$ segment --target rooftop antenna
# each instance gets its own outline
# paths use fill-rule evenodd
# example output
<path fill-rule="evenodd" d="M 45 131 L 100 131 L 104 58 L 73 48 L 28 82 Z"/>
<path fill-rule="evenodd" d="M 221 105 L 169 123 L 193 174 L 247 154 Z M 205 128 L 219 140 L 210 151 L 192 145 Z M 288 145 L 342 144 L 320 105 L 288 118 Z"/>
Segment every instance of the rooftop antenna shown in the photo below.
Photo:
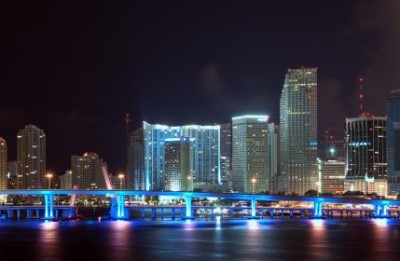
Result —
<path fill-rule="evenodd" d="M 128 138 L 130 128 L 129 124 L 130 126 L 130 116 L 128 112 L 125 117 L 126 129 L 126 135 Z"/>
<path fill-rule="evenodd" d="M 363 82 L 364 80 L 361 76 L 359 79 L 359 85 L 360 91 L 359 95 L 360 107 L 360 115 L 364 114 L 363 113 L 363 99 L 364 95 L 363 90 Z"/>
<path fill-rule="evenodd" d="M 129 147 L 130 142 L 129 139 L 130 125 L 130 121 L 131 121 L 129 113 L 128 112 L 125 116 L 125 120 L 126 128 L 125 139 L 126 145 L 125 143 L 126 149 L 126 174 L 128 174 L 128 169 L 129 155 L 129 151 L 130 145 Z"/>

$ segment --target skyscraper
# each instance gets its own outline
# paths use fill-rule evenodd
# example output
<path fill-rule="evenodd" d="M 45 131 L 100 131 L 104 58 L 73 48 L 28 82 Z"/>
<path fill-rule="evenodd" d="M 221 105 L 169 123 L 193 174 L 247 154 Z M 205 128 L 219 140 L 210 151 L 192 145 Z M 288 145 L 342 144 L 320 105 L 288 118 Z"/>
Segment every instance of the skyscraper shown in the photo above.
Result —
<path fill-rule="evenodd" d="M 75 155 L 71 156 L 72 185 L 73 186 L 78 185 L 78 189 L 107 189 L 106 184 L 105 178 L 102 171 L 102 166 L 105 166 L 105 164 L 101 158 L 95 153 L 86 153 L 82 156 Z"/>
<path fill-rule="evenodd" d="M 396 195 L 400 194 L 400 89 L 391 91 L 389 96 L 386 100 L 387 130 L 387 161 L 388 189 L 388 193 L 392 195 Z"/>
<path fill-rule="evenodd" d="M 279 147 L 280 149 L 279 142 L 279 126 L 273 123 L 269 123 L 271 124 L 268 124 L 268 153 L 269 161 L 268 159 L 269 165 L 269 174 L 268 181 L 269 179 L 268 187 L 268 191 L 273 194 L 275 194 L 278 190 L 278 175 L 280 166 L 279 165 Z"/>
<path fill-rule="evenodd" d="M 193 180 L 192 159 L 193 159 L 191 139 L 187 137 L 181 137 L 179 138 L 171 138 L 165 139 L 165 190 L 176 191 L 193 191 Z"/>
<path fill-rule="evenodd" d="M 227 123 L 225 124 L 220 124 L 220 133 L 221 155 L 221 179 L 223 183 L 228 183 L 230 188 L 231 184 L 231 172 L 232 166 L 231 168 L 232 154 L 232 127 L 231 123 Z"/>
<path fill-rule="evenodd" d="M 39 189 L 46 188 L 45 182 L 46 162 L 46 136 L 43 130 L 40 129 L 34 125 L 28 125 L 23 129 L 18 132 L 17 139 L 17 169 L 18 175 L 22 175 L 22 183 L 24 189 Z"/>
<path fill-rule="evenodd" d="M 143 128 L 140 128 L 130 133 L 128 143 L 129 141 L 128 148 L 128 156 L 127 177 L 127 189 L 140 190 L 145 190 L 145 178 L 144 155 L 144 139 Z"/>
<path fill-rule="evenodd" d="M 187 137 L 193 140 L 192 144 L 193 160 L 192 158 L 195 185 L 212 184 L 221 184 L 220 161 L 220 126 L 207 126 L 195 125 L 175 126 L 171 127 L 166 125 L 150 124 L 143 121 L 144 141 L 144 157 L 145 175 L 144 186 L 146 190 L 163 190 L 165 186 L 165 140 L 171 138 Z"/>
<path fill-rule="evenodd" d="M 346 147 L 345 174 L 345 182 L 344 187 L 345 191 L 361 191 L 365 193 L 370 193 L 375 192 L 381 195 L 386 195 L 387 187 L 387 173 L 386 150 L 386 117 L 377 117 L 364 113 L 357 118 L 346 118 L 346 135 L 345 139 Z"/>
<path fill-rule="evenodd" d="M 302 196 L 307 191 L 311 189 L 315 189 L 317 180 L 316 166 L 317 150 L 317 68 L 301 68 L 299 69 L 289 69 L 285 77 L 283 88 L 280 101 L 280 158 L 281 164 L 279 184 L 279 190 L 289 193 L 297 193 Z"/>
<path fill-rule="evenodd" d="M 246 193 L 254 193 L 265 192 L 269 189 L 270 167 L 270 161 L 268 145 L 268 116 L 264 115 L 245 115 L 245 116 L 232 117 L 232 169 L 233 175 L 232 177 L 233 189 Z"/>
<path fill-rule="evenodd" d="M 8 171 L 8 159 L 7 155 L 8 153 L 6 140 L 0 137 L 0 190 L 4 190 L 8 188 L 8 175 L 7 177 Z"/>

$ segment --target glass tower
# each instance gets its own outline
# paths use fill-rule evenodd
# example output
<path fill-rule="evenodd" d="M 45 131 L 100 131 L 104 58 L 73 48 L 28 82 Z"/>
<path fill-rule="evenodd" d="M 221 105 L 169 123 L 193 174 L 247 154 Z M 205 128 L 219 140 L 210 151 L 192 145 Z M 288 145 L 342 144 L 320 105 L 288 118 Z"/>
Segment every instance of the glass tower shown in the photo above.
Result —
<path fill-rule="evenodd" d="M 359 118 L 346 118 L 346 151 L 345 174 L 345 190 L 356 191 L 361 191 L 365 193 L 370 193 L 375 192 L 381 195 L 386 194 L 387 184 L 386 140 L 386 117 L 377 117 L 364 113 Z"/>
<path fill-rule="evenodd" d="M 131 132 L 128 137 L 128 153 L 127 176 L 127 189 L 136 190 L 145 190 L 145 179 L 144 172 L 145 174 L 144 161 L 144 139 L 143 128 L 140 128 Z"/>
<path fill-rule="evenodd" d="M 164 190 L 166 182 L 165 163 L 165 143 L 166 139 L 174 138 L 187 137 L 191 139 L 192 163 L 192 167 L 194 179 L 194 184 L 221 184 L 220 161 L 220 126 L 207 126 L 195 125 L 175 126 L 173 127 L 165 125 L 151 124 L 143 121 L 144 141 L 144 184 L 145 190 Z"/>
<path fill-rule="evenodd" d="M 316 169 L 317 147 L 317 68 L 302 68 L 298 69 L 289 69 L 285 78 L 280 101 L 280 159 L 281 163 L 279 183 L 279 190 L 288 193 L 296 193 L 303 196 L 306 191 L 312 189 L 316 190 L 317 174 Z"/>
<path fill-rule="evenodd" d="M 392 195 L 396 195 L 400 194 L 400 89 L 391 91 L 389 96 L 386 100 L 387 129 L 387 159 L 388 189 L 388 193 Z"/>

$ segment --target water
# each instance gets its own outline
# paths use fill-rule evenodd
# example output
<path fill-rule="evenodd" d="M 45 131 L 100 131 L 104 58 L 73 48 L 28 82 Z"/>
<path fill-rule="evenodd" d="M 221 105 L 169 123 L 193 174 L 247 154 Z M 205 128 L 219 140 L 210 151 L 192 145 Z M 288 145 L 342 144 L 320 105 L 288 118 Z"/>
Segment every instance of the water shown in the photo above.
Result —
<path fill-rule="evenodd" d="M 282 220 L 204 221 L 72 221 L 54 222 L 32 221 L 0 221 L 0 260 L 53 260 L 113 260 L 187 260 L 192 261 L 203 260 L 400 260 L 400 220 L 375 219 L 353 220 Z"/>

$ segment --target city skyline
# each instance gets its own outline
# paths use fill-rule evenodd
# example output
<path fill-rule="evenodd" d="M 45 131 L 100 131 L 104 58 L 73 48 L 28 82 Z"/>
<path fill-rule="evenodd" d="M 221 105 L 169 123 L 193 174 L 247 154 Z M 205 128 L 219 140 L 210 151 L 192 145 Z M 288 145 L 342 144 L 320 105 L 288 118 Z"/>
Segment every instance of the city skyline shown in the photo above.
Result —
<path fill-rule="evenodd" d="M 125 169 L 125 113 L 131 114 L 132 130 L 137 129 L 143 120 L 171 125 L 227 123 L 233 116 L 251 113 L 264 113 L 270 115 L 272 122 L 279 124 L 279 97 L 286 68 L 318 67 L 321 110 L 319 114 L 319 138 L 327 128 L 338 138 L 343 137 L 345 117 L 356 117 L 358 110 L 358 77 L 364 77 L 365 109 L 378 116 L 384 116 L 384 103 L 389 91 L 399 87 L 399 56 L 398 3 L 394 1 L 354 1 L 323 3 L 312 1 L 297 3 L 274 3 L 252 2 L 244 6 L 222 1 L 215 3 L 160 3 L 156 5 L 135 0 L 124 6 L 83 3 L 78 7 L 55 2 L 52 6 L 41 3 L 29 3 L 22 9 L 14 3 L 6 3 L 6 14 L 2 17 L 3 35 L 0 83 L 6 96 L 0 108 L 0 134 L 7 142 L 10 160 L 16 159 L 16 136 L 19 129 L 28 124 L 34 124 L 46 132 L 48 143 L 47 169 L 60 175 L 68 168 L 70 156 L 95 151 L 107 162 L 113 174 Z"/>

